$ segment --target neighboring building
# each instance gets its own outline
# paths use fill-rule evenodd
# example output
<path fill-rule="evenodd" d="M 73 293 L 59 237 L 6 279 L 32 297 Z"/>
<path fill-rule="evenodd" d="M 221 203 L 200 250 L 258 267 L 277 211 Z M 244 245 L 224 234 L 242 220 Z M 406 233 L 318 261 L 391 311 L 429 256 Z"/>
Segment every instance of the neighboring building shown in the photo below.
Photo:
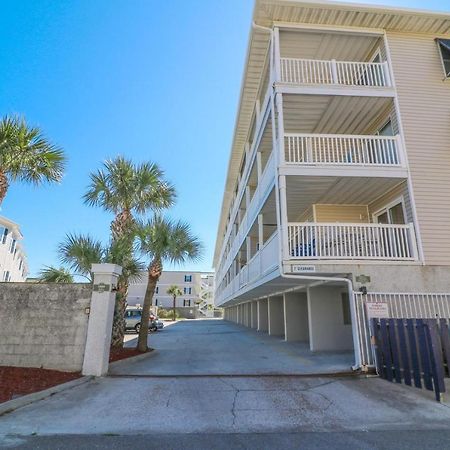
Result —
<path fill-rule="evenodd" d="M 213 298 L 214 288 L 214 273 L 206 272 L 172 271 L 163 271 L 157 286 L 152 305 L 170 309 L 173 305 L 173 300 L 172 296 L 168 295 L 167 291 L 170 286 L 177 285 L 184 294 L 176 299 L 176 307 L 198 308 L 204 315 L 212 315 L 214 308 L 214 302 Z M 129 287 L 129 291 L 127 301 L 129 305 L 143 304 L 145 292 L 147 286 L 148 276 L 147 272 L 143 272 L 139 280 L 132 282 Z"/>
<path fill-rule="evenodd" d="M 215 250 L 216 285 L 215 304 L 225 308 L 225 318 L 284 338 L 309 342 L 311 350 L 354 350 L 357 367 L 372 364 L 365 303 L 380 302 L 382 311 L 392 317 L 450 317 L 450 72 L 450 14 L 326 2 L 257 0 L 255 8 Z"/>
<path fill-rule="evenodd" d="M 28 273 L 28 268 L 26 255 L 23 247 L 21 243 L 23 237 L 17 224 L 4 217 L 0 217 L 0 282 L 21 282 L 25 281 Z"/>

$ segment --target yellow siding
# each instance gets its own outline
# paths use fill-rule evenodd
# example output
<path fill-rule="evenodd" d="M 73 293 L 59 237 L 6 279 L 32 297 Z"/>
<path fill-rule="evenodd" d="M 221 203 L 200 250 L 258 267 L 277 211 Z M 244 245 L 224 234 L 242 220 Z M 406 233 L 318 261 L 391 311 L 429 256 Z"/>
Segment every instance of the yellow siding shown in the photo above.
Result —
<path fill-rule="evenodd" d="M 366 205 L 335 205 L 315 204 L 316 218 L 316 222 L 328 222 L 335 223 L 333 222 L 348 223 L 368 223 L 368 211 Z"/>
<path fill-rule="evenodd" d="M 450 82 L 442 80 L 444 75 L 438 50 L 434 40 L 435 36 L 425 35 L 388 33 L 388 38 L 399 101 L 400 113 L 406 141 L 406 146 L 410 167 L 416 208 L 423 246 L 425 262 L 431 265 L 450 265 Z"/>

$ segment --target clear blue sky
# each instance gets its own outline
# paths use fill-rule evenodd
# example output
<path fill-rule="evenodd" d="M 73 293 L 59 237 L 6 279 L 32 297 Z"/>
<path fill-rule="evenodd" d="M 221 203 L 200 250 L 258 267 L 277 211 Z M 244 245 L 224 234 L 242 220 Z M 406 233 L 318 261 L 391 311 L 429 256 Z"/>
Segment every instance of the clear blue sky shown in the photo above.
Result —
<path fill-rule="evenodd" d="M 38 188 L 17 184 L 12 185 L 0 213 L 19 223 L 23 232 L 31 271 L 34 275 L 42 266 L 57 263 L 56 247 L 67 232 L 87 232 L 106 241 L 112 216 L 98 209 L 84 206 L 81 199 L 87 185 L 89 172 L 98 168 L 105 159 L 121 154 L 138 161 L 150 160 L 159 164 L 178 189 L 178 204 L 170 212 L 170 217 L 188 220 L 206 246 L 203 262 L 188 267 L 204 270 L 210 269 L 236 112 L 253 4 L 252 0 L 2 0 L 0 20 L 0 114 L 22 113 L 30 123 L 40 125 L 51 139 L 64 148 L 69 158 L 66 176 L 61 184 Z M 391 5 L 446 10 L 450 9 L 444 0 L 396 0 Z"/>

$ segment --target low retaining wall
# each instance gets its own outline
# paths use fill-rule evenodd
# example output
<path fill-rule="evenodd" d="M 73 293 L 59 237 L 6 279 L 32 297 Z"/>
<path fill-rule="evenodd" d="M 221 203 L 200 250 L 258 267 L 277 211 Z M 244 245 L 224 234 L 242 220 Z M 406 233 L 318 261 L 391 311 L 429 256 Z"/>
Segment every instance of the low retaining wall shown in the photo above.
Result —
<path fill-rule="evenodd" d="M 24 367 L 39 367 L 67 371 L 81 371 L 83 364 L 89 316 L 87 309 L 91 305 L 92 286 L 88 284 L 43 284 L 21 283 L 0 283 L 0 365 Z"/>

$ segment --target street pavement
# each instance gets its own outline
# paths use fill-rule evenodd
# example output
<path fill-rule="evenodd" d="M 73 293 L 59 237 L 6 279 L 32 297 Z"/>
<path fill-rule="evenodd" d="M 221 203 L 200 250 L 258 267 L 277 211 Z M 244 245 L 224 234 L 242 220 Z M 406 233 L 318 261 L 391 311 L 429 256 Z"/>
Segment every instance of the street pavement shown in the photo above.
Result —
<path fill-rule="evenodd" d="M 171 326 L 158 335 L 150 335 L 151 344 L 158 351 L 141 362 L 120 365 L 120 373 L 86 383 L 0 417 L 0 447 L 30 449 L 119 449 L 123 448 L 194 449 L 276 449 L 280 448 L 335 449 L 397 449 L 450 448 L 450 407 L 434 402 L 432 393 L 391 383 L 373 377 L 292 375 L 268 373 L 261 376 L 229 373 L 220 375 L 192 373 L 196 363 L 204 370 L 208 368 L 207 361 L 196 353 L 206 354 L 222 345 L 234 345 L 235 357 L 241 363 L 231 367 L 244 367 L 251 352 L 243 347 L 246 339 L 252 349 L 255 338 L 266 342 L 267 337 L 222 321 L 190 321 Z M 180 344 L 180 348 L 189 349 L 190 363 L 187 370 L 183 358 L 175 374 L 177 365 L 157 357 L 165 352 L 164 347 L 171 340 Z M 166 374 L 159 368 L 157 374 L 152 370 L 157 362 L 159 366 L 167 363 Z M 213 357 L 211 362 L 214 370 L 224 371 Z M 203 337 L 201 347 L 197 338 L 191 339 L 196 334 Z M 271 349 L 276 354 L 278 343 Z M 210 347 L 210 338 L 217 343 Z"/>

